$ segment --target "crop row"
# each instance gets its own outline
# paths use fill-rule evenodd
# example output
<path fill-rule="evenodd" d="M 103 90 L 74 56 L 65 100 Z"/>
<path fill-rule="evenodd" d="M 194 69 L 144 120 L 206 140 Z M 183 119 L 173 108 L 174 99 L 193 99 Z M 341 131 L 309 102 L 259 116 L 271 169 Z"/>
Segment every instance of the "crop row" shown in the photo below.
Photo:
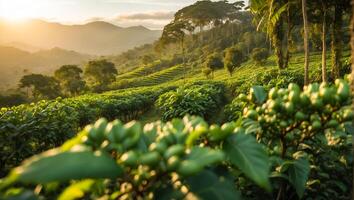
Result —
<path fill-rule="evenodd" d="M 53 101 L 43 101 L 36 103 L 9 108 L 3 108 L 0 112 L 0 163 L 1 175 L 10 168 L 16 165 L 25 158 L 48 149 L 61 145 L 64 141 L 73 136 L 79 129 L 101 117 L 109 119 L 119 119 L 123 121 L 129 121 L 135 119 L 141 114 L 148 110 L 152 106 L 159 95 L 171 89 L 171 87 L 160 88 L 155 86 L 154 88 L 146 88 L 87 95 L 74 98 L 64 99 L 57 99 Z"/>
<path fill-rule="evenodd" d="M 82 132 L 59 148 L 53 149 L 32 158 L 19 167 L 14 169 L 0 184 L 0 197 L 7 199 L 14 198 L 18 195 L 24 195 L 23 190 L 13 191 L 15 187 L 42 184 L 44 189 L 32 193 L 27 190 L 34 198 L 53 199 L 59 194 L 59 199 L 76 199 L 87 195 L 94 199 L 104 198 L 109 199 L 185 199 L 189 197 L 201 199 L 241 199 L 240 194 L 248 199 L 274 199 L 280 196 L 288 196 L 292 199 L 349 199 L 352 172 L 352 135 L 354 114 L 350 106 L 351 102 L 350 87 L 346 80 L 337 80 L 334 85 L 322 84 L 311 84 L 302 89 L 296 84 L 291 84 L 286 88 L 273 88 L 267 93 L 262 86 L 253 86 L 248 94 L 242 94 L 236 99 L 243 103 L 243 112 L 238 120 L 220 125 L 209 125 L 200 117 L 186 117 L 182 119 L 174 119 L 165 123 L 160 121 L 143 126 L 135 121 L 125 124 L 117 120 L 109 123 L 104 119 L 98 120 L 95 124 L 87 126 Z M 66 186 L 70 180 L 70 185 L 66 188 L 55 186 L 50 187 L 55 193 L 47 191 L 46 183 L 59 182 Z M 184 90 L 202 90 L 208 96 L 203 85 L 191 85 Z M 174 97 L 166 93 L 161 96 Z M 212 88 L 218 86 L 208 85 Z"/>

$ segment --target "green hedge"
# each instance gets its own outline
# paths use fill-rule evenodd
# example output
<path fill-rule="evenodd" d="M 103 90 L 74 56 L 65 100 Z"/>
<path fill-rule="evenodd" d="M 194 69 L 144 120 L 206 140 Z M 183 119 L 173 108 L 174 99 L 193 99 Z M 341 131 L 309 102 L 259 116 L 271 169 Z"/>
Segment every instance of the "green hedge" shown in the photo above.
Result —
<path fill-rule="evenodd" d="M 166 121 L 175 118 L 180 118 L 188 114 L 201 116 L 208 120 L 211 116 L 217 112 L 220 108 L 224 101 L 225 87 L 223 84 L 213 83 L 205 83 L 207 84 L 195 85 L 189 85 L 181 87 L 176 90 L 170 91 L 163 94 L 159 97 L 155 104 L 157 108 L 161 113 L 162 117 L 162 120 Z"/>
<path fill-rule="evenodd" d="M 60 145 L 66 140 L 74 136 L 77 131 L 85 125 L 91 123 L 101 117 L 109 119 L 119 119 L 123 121 L 129 121 L 135 119 L 150 108 L 154 103 L 158 96 L 175 87 L 168 87 L 162 88 L 156 87 L 136 89 L 118 91 L 99 94 L 93 94 L 67 99 L 57 99 L 53 101 L 43 101 L 36 103 L 9 108 L 4 108 L 0 110 L 0 176 L 3 176 L 11 168 L 17 165 L 24 159 L 30 156 Z"/>

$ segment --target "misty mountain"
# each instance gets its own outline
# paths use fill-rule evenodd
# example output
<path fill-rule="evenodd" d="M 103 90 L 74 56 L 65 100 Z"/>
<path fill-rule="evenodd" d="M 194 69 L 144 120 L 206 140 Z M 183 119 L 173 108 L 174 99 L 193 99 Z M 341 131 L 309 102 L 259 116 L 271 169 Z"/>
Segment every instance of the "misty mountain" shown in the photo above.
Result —
<path fill-rule="evenodd" d="M 0 78 L 1 82 L 0 86 L 0 90 L 8 89 L 10 87 L 15 87 L 18 83 L 19 80 L 23 75 L 33 73 L 51 74 L 62 65 L 73 64 L 81 65 L 93 58 L 93 56 L 77 53 L 79 52 L 65 50 L 60 48 L 53 48 L 49 50 L 43 50 L 33 53 L 25 51 L 12 47 L 0 46 Z"/>
<path fill-rule="evenodd" d="M 100 21 L 93 22 L 82 25 L 65 25 L 57 23 L 52 23 L 40 20 L 32 20 L 20 23 L 9 23 L 0 20 L 0 44 L 26 44 L 27 47 L 33 46 L 39 49 L 50 49 L 56 47 L 71 50 L 82 53 L 96 55 L 104 55 L 117 54 L 132 48 L 155 41 L 161 35 L 161 31 L 150 30 L 142 26 L 138 26 L 125 28 L 119 27 L 109 23 Z M 12 46 L 25 50 L 31 50 L 28 48 L 23 48 L 19 45 Z"/>

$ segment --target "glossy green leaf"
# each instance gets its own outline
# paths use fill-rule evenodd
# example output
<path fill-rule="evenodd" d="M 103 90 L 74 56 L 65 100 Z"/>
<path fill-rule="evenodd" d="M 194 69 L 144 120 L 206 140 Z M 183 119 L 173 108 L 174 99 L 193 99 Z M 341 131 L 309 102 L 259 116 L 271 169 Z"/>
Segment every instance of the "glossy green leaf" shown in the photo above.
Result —
<path fill-rule="evenodd" d="M 287 174 L 288 172 L 289 182 L 292 184 L 296 191 L 298 196 L 299 196 L 301 199 L 303 195 L 306 188 L 306 184 L 310 170 L 310 165 L 307 159 L 303 157 L 302 157 L 298 159 L 297 160 L 285 163 L 284 165 L 288 165 Z"/>
<path fill-rule="evenodd" d="M 222 151 L 218 150 L 216 150 L 204 147 L 193 147 L 191 150 L 190 154 L 187 157 L 187 159 L 193 160 L 197 162 L 199 164 L 203 166 L 207 166 L 214 163 L 220 162 L 224 160 L 224 154 Z"/>
<path fill-rule="evenodd" d="M 244 134 L 242 133 L 238 133 L 228 137 L 223 148 L 229 161 L 234 165 L 238 167 L 246 176 L 250 178 L 263 188 L 270 190 L 269 177 L 270 170 L 269 161 L 268 157 L 265 151 L 262 147 L 256 140 L 253 136 Z"/>
<path fill-rule="evenodd" d="M 233 182 L 228 179 L 224 177 L 219 177 L 211 171 L 205 170 L 197 175 L 187 178 L 186 184 L 188 187 L 190 192 L 201 199 L 208 200 L 234 200 L 241 199 L 239 192 L 237 191 Z"/>
<path fill-rule="evenodd" d="M 78 179 L 95 178 L 115 178 L 121 175 L 123 171 L 121 167 L 117 165 L 115 161 L 106 154 L 101 152 L 94 153 L 89 151 L 79 152 L 61 152 L 57 149 L 55 149 L 33 157 L 28 160 L 21 166 L 17 168 L 12 172 L 10 177 L 17 177 L 16 180 L 20 182 L 31 183 L 46 183 L 58 181 L 65 181 Z"/>
<path fill-rule="evenodd" d="M 262 103 L 266 100 L 267 96 L 267 94 L 263 87 L 261 86 L 253 86 L 251 89 L 252 96 L 253 94 L 256 99 L 257 104 L 258 103 Z"/>

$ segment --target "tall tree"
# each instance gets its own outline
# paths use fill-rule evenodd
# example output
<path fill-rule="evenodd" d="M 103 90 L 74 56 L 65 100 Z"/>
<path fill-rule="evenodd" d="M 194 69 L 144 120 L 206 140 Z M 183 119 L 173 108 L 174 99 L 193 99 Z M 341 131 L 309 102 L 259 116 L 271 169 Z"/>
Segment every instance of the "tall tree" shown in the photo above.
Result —
<path fill-rule="evenodd" d="M 332 1 L 334 9 L 334 12 L 332 20 L 331 37 L 332 42 L 331 40 L 332 61 L 331 70 L 332 78 L 335 79 L 340 77 L 340 70 L 342 67 L 342 61 L 341 63 L 343 44 L 343 16 L 345 12 L 347 12 L 350 7 L 350 0 L 334 0 L 336 1 Z"/>
<path fill-rule="evenodd" d="M 186 66 L 185 51 L 185 47 L 184 42 L 185 44 L 185 38 L 186 34 L 191 32 L 195 29 L 194 28 L 189 22 L 178 20 L 174 20 L 169 24 L 164 27 L 162 35 L 160 39 L 160 43 L 163 47 L 164 46 L 171 43 L 179 43 L 183 59 L 184 79 L 186 76 Z"/>
<path fill-rule="evenodd" d="M 21 78 L 19 86 L 21 88 L 30 88 L 32 91 L 33 97 L 36 99 L 41 99 L 43 98 L 52 99 L 57 97 L 60 96 L 60 87 L 58 82 L 52 77 L 47 76 L 40 74 L 29 74 L 31 75 L 26 75 Z"/>
<path fill-rule="evenodd" d="M 214 77 L 214 71 L 216 70 L 224 67 L 224 65 L 221 58 L 220 57 L 217 53 L 215 53 L 210 55 L 209 55 L 206 60 L 205 65 L 206 68 L 210 69 L 212 77 Z"/>
<path fill-rule="evenodd" d="M 110 62 L 106 60 L 102 59 L 103 60 L 99 60 L 89 61 L 85 67 L 84 74 L 87 79 L 88 79 L 88 83 L 90 83 L 92 87 L 97 87 L 98 90 L 102 90 L 105 89 L 108 85 L 114 81 L 116 76 L 118 73 L 117 69 L 115 67 L 114 63 Z"/>
<path fill-rule="evenodd" d="M 306 0 L 302 0 L 302 11 L 303 15 L 304 31 L 304 47 L 305 55 L 304 72 L 304 85 L 308 85 L 309 83 L 309 48 L 308 31 L 308 27 L 307 10 L 307 4 Z"/>
<path fill-rule="evenodd" d="M 60 84 L 62 88 L 64 94 L 65 93 L 69 95 L 76 95 L 80 93 L 85 87 L 85 83 L 82 78 L 81 75 L 83 73 L 82 69 L 75 65 L 64 65 L 57 70 L 55 71 L 54 76 L 60 83 Z"/>
<path fill-rule="evenodd" d="M 244 60 L 245 59 L 244 56 L 243 52 L 239 49 L 234 47 L 231 47 L 226 50 L 224 61 L 224 66 L 225 68 L 228 72 L 230 76 L 232 76 L 235 69 L 239 67 L 240 67 Z"/>
<path fill-rule="evenodd" d="M 176 12 L 175 17 L 175 21 L 185 21 L 191 23 L 195 28 L 199 27 L 201 39 L 203 39 L 203 30 L 205 26 L 217 26 L 223 24 L 224 21 L 234 21 L 237 13 L 239 11 L 244 7 L 244 1 L 237 1 L 233 3 L 229 3 L 228 1 L 216 1 L 216 2 L 208 0 L 199 1 Z"/>
<path fill-rule="evenodd" d="M 322 42 L 322 82 L 327 82 L 327 58 L 326 60 L 327 50 L 326 38 L 327 34 L 327 18 L 329 10 L 329 8 L 328 1 L 324 0 L 321 0 L 322 16 L 322 38 L 321 36 Z"/>
<path fill-rule="evenodd" d="M 285 14 L 290 4 L 288 1 L 282 0 L 277 1 L 271 0 L 250 0 L 250 9 L 254 16 L 254 20 L 257 24 L 257 30 L 262 29 L 266 32 L 271 40 L 277 59 L 277 64 L 280 69 L 285 69 L 288 65 L 287 53 L 288 51 L 288 42 L 284 42 L 286 35 L 290 35 L 290 32 L 287 34 L 284 33 L 284 25 L 286 21 L 285 18 Z M 288 30 L 290 27 L 288 25 Z"/>

